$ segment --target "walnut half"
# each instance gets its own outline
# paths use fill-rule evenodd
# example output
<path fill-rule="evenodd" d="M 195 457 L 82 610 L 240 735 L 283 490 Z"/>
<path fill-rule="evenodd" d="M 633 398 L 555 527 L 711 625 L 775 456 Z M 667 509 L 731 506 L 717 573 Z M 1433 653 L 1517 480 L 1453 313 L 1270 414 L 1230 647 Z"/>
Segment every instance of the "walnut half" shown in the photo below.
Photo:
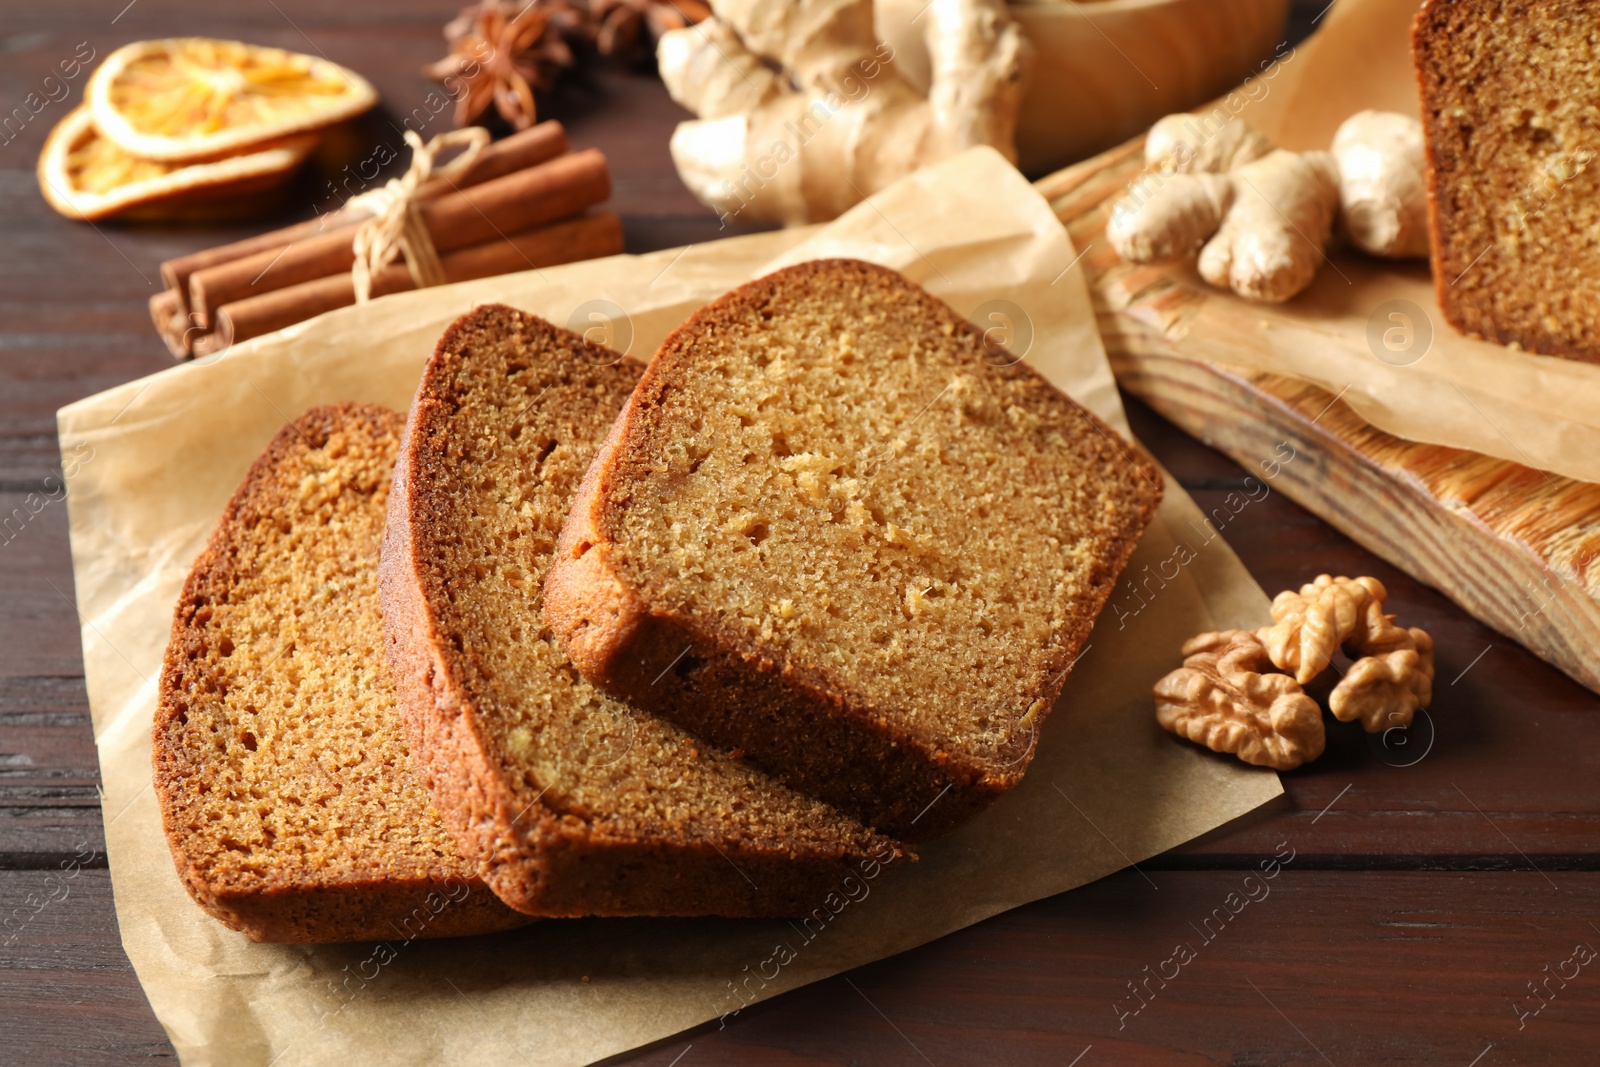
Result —
<path fill-rule="evenodd" d="M 1233 630 L 1199 635 L 1184 645 L 1185 666 L 1164 677 L 1155 687 L 1158 720 L 1165 729 L 1216 750 L 1235 754 L 1247 762 L 1288 770 L 1320 755 L 1326 743 L 1319 708 L 1300 686 L 1316 678 L 1341 648 L 1355 661 L 1329 695 L 1329 709 L 1340 722 L 1359 721 L 1369 734 L 1410 726 L 1417 710 L 1431 702 L 1434 675 L 1433 640 L 1424 630 L 1400 628 L 1382 608 L 1388 592 L 1376 578 L 1333 577 L 1324 573 L 1297 591 L 1281 592 L 1272 603 L 1273 625 L 1258 631 Z M 1294 675 L 1268 673 L 1274 668 Z"/>
<path fill-rule="evenodd" d="M 1381 630 L 1385 621 L 1381 609 L 1387 594 L 1382 582 L 1368 576 L 1354 579 L 1323 574 L 1300 588 L 1300 592 L 1284 591 L 1274 599 L 1271 609 L 1274 625 L 1259 632 L 1274 665 L 1293 674 L 1302 686 L 1311 681 L 1330 663 L 1335 652 L 1356 637 Z"/>
<path fill-rule="evenodd" d="M 1320 708 L 1291 676 L 1263 672 L 1272 662 L 1258 634 L 1244 629 L 1198 635 L 1183 646 L 1184 666 L 1164 677 L 1155 687 L 1157 719 L 1165 729 L 1216 751 L 1234 754 L 1246 762 L 1287 771 L 1317 757 L 1324 751 L 1325 737 Z"/>
<path fill-rule="evenodd" d="M 1367 643 L 1365 650 L 1373 653 L 1357 660 L 1329 696 L 1329 709 L 1340 722 L 1359 720 L 1369 734 L 1411 726 L 1416 709 L 1430 704 L 1434 677 L 1433 640 L 1424 630 L 1414 628 L 1407 630 L 1393 625 L 1389 615 L 1382 637 Z"/>
<path fill-rule="evenodd" d="M 1272 604 L 1274 625 L 1259 632 L 1274 665 L 1294 673 L 1301 685 L 1313 680 L 1329 663 L 1340 646 L 1355 662 L 1329 696 L 1330 711 L 1341 721 L 1359 721 L 1369 733 L 1411 725 L 1416 710 L 1429 704 L 1434 673 L 1432 640 L 1423 630 L 1401 628 L 1382 609 L 1388 592 L 1378 579 L 1335 577 L 1323 574 L 1297 592 L 1283 591 Z"/>

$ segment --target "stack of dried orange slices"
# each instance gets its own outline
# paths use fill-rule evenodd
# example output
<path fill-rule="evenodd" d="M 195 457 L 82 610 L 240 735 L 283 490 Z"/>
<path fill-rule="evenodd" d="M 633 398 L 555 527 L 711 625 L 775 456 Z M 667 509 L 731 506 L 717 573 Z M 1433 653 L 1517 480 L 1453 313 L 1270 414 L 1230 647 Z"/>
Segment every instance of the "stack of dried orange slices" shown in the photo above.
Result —
<path fill-rule="evenodd" d="M 86 84 L 86 102 L 67 115 L 50 134 L 37 166 L 41 190 L 53 209 L 71 218 L 96 219 L 120 214 L 159 217 L 224 212 L 286 179 L 314 148 L 321 130 L 373 107 L 378 97 L 371 84 L 350 70 L 320 58 L 237 42 L 198 37 L 132 43 L 111 53 Z"/>

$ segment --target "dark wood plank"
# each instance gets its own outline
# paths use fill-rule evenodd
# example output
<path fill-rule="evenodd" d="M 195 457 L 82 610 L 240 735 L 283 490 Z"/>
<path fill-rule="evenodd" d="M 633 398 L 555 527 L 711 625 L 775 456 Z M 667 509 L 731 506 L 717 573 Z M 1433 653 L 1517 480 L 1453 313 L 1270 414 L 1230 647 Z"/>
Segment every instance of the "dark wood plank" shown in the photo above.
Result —
<path fill-rule="evenodd" d="M 67 536 L 67 507 L 59 477 L 47 479 L 26 492 L 0 491 L 0 646 L 7 652 L 0 660 L 0 868 L 49 868 L 85 844 L 100 851 L 104 845 L 98 791 L 99 773 L 82 673 L 82 661 Z"/>
<path fill-rule="evenodd" d="M 1152 410 L 1137 397 L 1124 392 L 1122 396 L 1131 429 L 1134 435 L 1166 468 L 1184 487 L 1192 489 L 1210 486 L 1231 489 L 1245 488 L 1246 472 L 1227 456 L 1199 443 Z"/>
<path fill-rule="evenodd" d="M 719 1033 L 714 1024 L 621 1060 L 665 1065 L 710 1063 L 1074 1063 L 1323 1063 L 1426 1062 L 1479 1063 L 1595 1061 L 1596 1001 L 1589 967 L 1519 1032 L 1510 1005 L 1580 940 L 1600 945 L 1592 927 L 1599 874 L 1565 870 L 1596 865 L 1594 699 L 1274 493 L 1231 520 L 1223 533 L 1269 592 L 1320 570 L 1380 576 L 1405 621 L 1427 626 L 1441 641 L 1436 744 L 1422 760 L 1372 750 L 1360 734 L 1336 733 L 1323 760 L 1285 777 L 1289 797 L 1271 809 L 1143 866 L 1160 890 L 1133 872 L 1005 915 L 926 947 L 749 1010 Z M 312 214 L 344 160 L 361 159 L 422 107 L 425 135 L 447 125 L 417 67 L 443 53 L 438 28 L 451 11 L 430 0 L 331 6 L 319 0 L 250 0 L 197 14 L 192 0 L 138 0 L 133 6 L 69 0 L 49 7 L 8 7 L 0 24 L 0 106 L 18 103 L 77 41 L 91 40 L 101 56 L 126 40 L 201 32 L 323 52 L 375 79 L 386 107 L 358 123 L 322 173 L 308 173 L 271 216 L 228 226 L 85 226 L 57 218 L 39 200 L 31 168 L 47 130 L 78 98 L 81 80 L 0 153 L 0 499 L 1 517 L 57 470 L 53 411 L 62 404 L 170 364 L 144 317 L 159 260 Z M 0 924 L 23 908 L 27 925 L 0 931 L 0 997 L 6 1021 L 0 1062 L 48 1064 L 172 1058 L 119 944 L 106 872 L 62 507 L 52 502 L 0 544 L 0 862 Z M 575 144 L 608 152 L 630 251 L 641 252 L 727 234 L 677 181 L 665 143 L 680 112 L 648 74 L 605 70 L 563 91 L 546 112 L 568 123 Z M 1179 941 L 1244 878 L 1244 871 L 1286 839 L 1299 851 L 1291 868 L 1121 1030 L 1113 1004 Z M 1131 401 L 1134 430 L 1209 510 L 1246 485 L 1246 472 Z M 1460 872 L 1380 873 L 1323 868 L 1400 866 L 1466 868 Z M 1302 26 L 1323 8 L 1323 0 L 1296 0 Z M 86 854 L 85 868 L 63 884 L 60 865 Z M 34 902 L 63 892 L 34 917 Z"/>
<path fill-rule="evenodd" d="M 1151 872 L 1154 888 L 1134 871 L 1006 914 L 917 949 L 749 1009 L 720 1029 L 715 1022 L 613 1062 L 668 1065 L 691 1044 L 693 1064 L 965 1063 L 1066 1064 L 1089 1048 L 1081 1063 L 1323 1063 L 1361 1063 L 1466 1065 L 1492 1044 L 1482 1063 L 1590 1064 L 1600 1049 L 1600 974 L 1591 962 L 1564 986 L 1552 978 L 1545 1007 L 1518 1028 L 1518 1014 L 1539 1006 L 1527 983 L 1541 984 L 1581 943 L 1600 949 L 1591 918 L 1600 908 L 1600 874 L 1581 874 L 1317 872 L 1299 870 L 1306 839 L 1290 835 L 1280 853 L 1295 858 L 1270 880 L 1237 871 Z M 133 1061 L 162 1054 L 161 1035 L 113 939 L 94 933 L 110 924 L 111 900 L 105 871 L 86 870 L 71 877 L 0 873 L 0 918 L 23 914 L 0 965 L 0 996 L 8 1008 L 6 1062 L 37 1064 L 104 1062 L 112 1047 Z M 1166 965 L 1167 985 L 1157 979 L 1178 944 L 1188 945 L 1195 958 L 1182 966 Z M 1153 974 L 1143 1008 L 1128 984 L 1142 986 Z"/>
<path fill-rule="evenodd" d="M 1552 979 L 1546 1007 L 1519 1027 L 1513 1003 L 1530 1012 L 1539 1003 L 1527 986 L 1563 964 L 1580 942 L 1600 951 L 1600 936 L 1589 921 L 1600 898 L 1600 875 L 1432 874 L 1303 872 L 1297 860 L 1269 882 L 1237 872 L 1156 872 L 1154 889 L 1133 871 L 999 917 L 925 947 L 754 1007 L 719 1031 L 716 1022 L 615 1062 L 666 1067 L 692 1043 L 685 1066 L 766 1062 L 793 1064 L 1171 1064 L 1592 1064 L 1600 1049 L 1600 958 L 1564 986 Z M 1194 959 L 1180 967 L 1171 961 L 1176 945 L 1188 945 Z M 1288 848 L 1310 844 L 1296 835 Z"/>
<path fill-rule="evenodd" d="M 98 789 L 99 774 L 82 677 L 0 676 L 0 869 L 49 869 L 86 847 L 103 853 L 104 834 Z"/>
<path fill-rule="evenodd" d="M 41 480 L 37 488 L 22 492 L 0 491 L 0 617 L 0 647 L 6 651 L 0 659 L 0 676 L 82 676 L 82 662 L 67 534 L 68 522 L 62 482 Z"/>
<path fill-rule="evenodd" d="M 103 850 L 64 857 L 47 871 L 0 872 L 0 1003 L 4 1003 L 4 1039 L 0 1062 L 21 1065 L 72 1065 L 117 1062 L 176 1062 L 176 1056 L 139 985 L 116 934 L 109 871 L 83 865 L 83 856 L 104 866 Z"/>

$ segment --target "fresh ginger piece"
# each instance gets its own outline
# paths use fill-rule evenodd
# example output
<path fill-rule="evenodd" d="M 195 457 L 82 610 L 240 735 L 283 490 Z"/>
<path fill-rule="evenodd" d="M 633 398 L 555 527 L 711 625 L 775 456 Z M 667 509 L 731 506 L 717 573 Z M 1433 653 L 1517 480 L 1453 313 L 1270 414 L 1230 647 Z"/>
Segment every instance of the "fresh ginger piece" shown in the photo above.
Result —
<path fill-rule="evenodd" d="M 1234 199 L 1234 183 L 1224 175 L 1205 173 L 1162 174 L 1153 172 L 1144 176 L 1127 195 L 1115 204 L 1105 233 L 1120 257 L 1135 264 L 1157 262 L 1193 255 L 1215 234 Z"/>
<path fill-rule="evenodd" d="M 975 145 L 989 145 L 1014 160 L 1016 121 L 1031 47 L 1001 0 L 930 0 L 921 16 L 930 54 L 931 84 L 926 94 L 913 87 L 893 65 L 893 50 L 874 33 L 872 0 L 717 0 L 714 19 L 663 35 L 658 45 L 659 72 L 671 96 L 698 117 L 679 125 L 670 142 L 674 163 L 690 191 L 724 215 L 795 224 L 833 219 L 866 197 L 923 166 L 941 161 Z"/>
<path fill-rule="evenodd" d="M 1145 157 L 1147 168 L 1177 173 L 1225 173 L 1269 154 L 1275 147 L 1272 142 L 1241 119 L 1228 117 L 1218 124 L 1214 115 L 1180 113 L 1163 117 L 1152 126 L 1145 141 Z"/>
<path fill-rule="evenodd" d="M 1217 231 L 1235 198 L 1234 186 L 1224 172 L 1274 151 L 1272 143 L 1242 120 L 1233 117 L 1180 113 L 1166 116 L 1154 123 L 1145 140 L 1146 172 L 1113 207 L 1106 235 L 1122 259 L 1138 264 L 1193 256 Z"/>
<path fill-rule="evenodd" d="M 673 77 L 674 95 L 678 102 L 704 119 L 716 119 L 751 111 L 765 106 L 787 91 L 778 74 L 767 67 L 758 55 L 746 49 L 735 33 L 723 23 L 713 18 L 683 29 L 668 32 L 661 37 L 658 47 L 658 64 L 664 73 L 670 71 Z"/>
<path fill-rule="evenodd" d="M 1367 110 L 1355 114 L 1340 127 L 1331 146 L 1339 170 L 1344 226 L 1353 244 L 1366 253 L 1387 258 L 1426 257 L 1429 253 L 1428 213 L 1422 124 L 1416 119 L 1402 114 Z"/>
<path fill-rule="evenodd" d="M 1218 231 L 1201 252 L 1198 268 L 1205 281 L 1251 299 L 1270 302 L 1284 302 L 1308 287 L 1321 265 L 1341 200 L 1335 157 L 1326 152 L 1296 153 L 1278 149 L 1231 172 L 1236 196 Z"/>

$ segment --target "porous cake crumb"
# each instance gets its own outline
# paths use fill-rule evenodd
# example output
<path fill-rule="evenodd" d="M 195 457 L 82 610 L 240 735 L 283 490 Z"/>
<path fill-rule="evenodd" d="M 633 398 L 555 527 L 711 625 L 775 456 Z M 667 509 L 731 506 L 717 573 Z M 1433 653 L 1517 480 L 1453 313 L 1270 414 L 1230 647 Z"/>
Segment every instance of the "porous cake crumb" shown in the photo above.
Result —
<path fill-rule="evenodd" d="M 1439 303 L 1450 323 L 1465 333 L 1532 352 L 1600 362 L 1600 169 L 1594 165 L 1600 146 L 1600 7 L 1568 0 L 1431 0 L 1418 12 L 1413 39 L 1428 157 L 1433 269 Z"/>
<path fill-rule="evenodd" d="M 992 348 L 956 311 L 891 270 L 856 260 L 803 263 L 750 283 L 702 309 L 664 343 L 592 468 L 568 521 L 546 593 L 546 616 L 583 674 L 606 690 L 666 716 L 895 836 L 926 837 L 950 828 L 1022 778 L 1042 725 L 1107 595 L 1160 498 L 1160 476 L 1115 433 L 1001 348 Z"/>
<path fill-rule="evenodd" d="M 187 889 L 208 912 L 258 941 L 329 941 L 451 936 L 507 928 L 528 921 L 495 899 L 460 853 L 415 771 L 395 702 L 394 683 L 384 656 L 376 576 L 390 477 L 403 425 L 400 415 L 373 405 L 343 404 L 313 409 L 282 429 L 251 468 L 185 583 L 164 664 L 154 732 L 154 781 L 169 842 Z"/>
<path fill-rule="evenodd" d="M 807 913 L 843 876 L 897 855 L 893 844 L 814 798 L 802 796 L 655 715 L 610 698 L 581 677 L 541 618 L 538 601 L 562 521 L 596 449 L 639 378 L 640 366 L 530 315 L 499 305 L 479 308 L 451 325 L 425 368 L 396 475 L 382 575 L 384 612 L 404 715 L 446 821 L 480 861 L 495 892 L 517 909 L 540 915 L 790 915 Z"/>

